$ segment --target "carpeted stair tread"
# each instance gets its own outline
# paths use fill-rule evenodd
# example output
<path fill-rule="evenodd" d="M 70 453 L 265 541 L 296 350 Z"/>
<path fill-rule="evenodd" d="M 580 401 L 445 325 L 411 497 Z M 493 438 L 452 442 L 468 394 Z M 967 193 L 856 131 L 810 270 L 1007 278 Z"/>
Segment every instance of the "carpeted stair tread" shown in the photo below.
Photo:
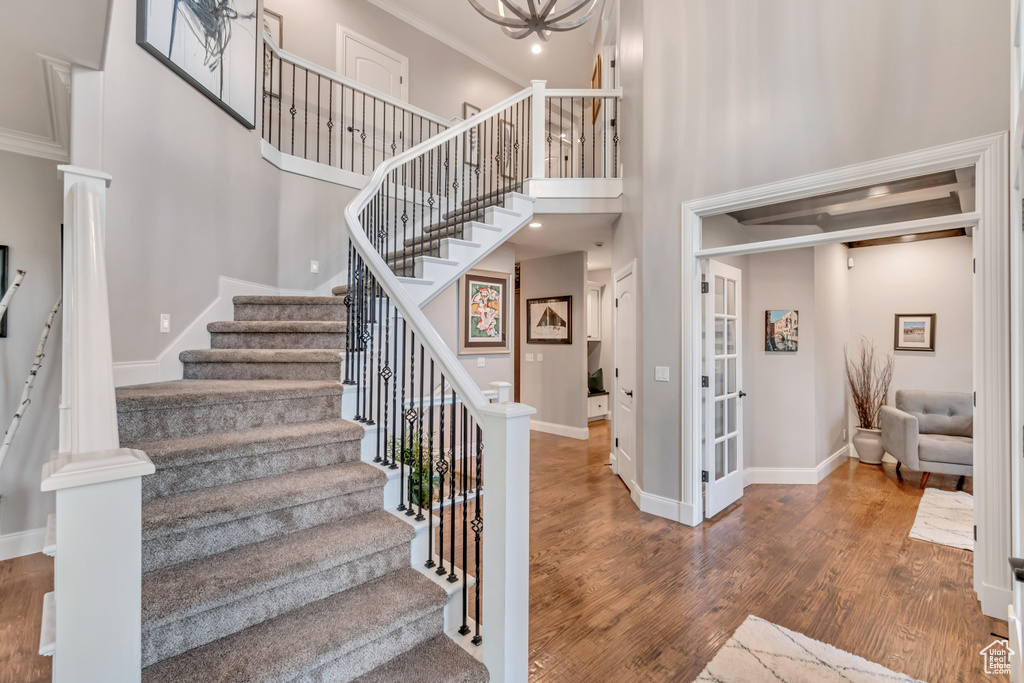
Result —
<path fill-rule="evenodd" d="M 158 470 L 242 457 L 249 457 L 330 443 L 361 439 L 365 429 L 356 423 L 341 418 L 314 422 L 277 425 L 217 433 L 200 434 L 155 441 L 123 444 L 127 448 L 133 448 L 146 452 Z"/>
<path fill-rule="evenodd" d="M 445 591 L 411 567 L 302 607 L 146 668 L 141 679 L 147 683 L 172 683 L 223 681 L 239 681 L 282 682 L 303 679 L 303 674 L 309 674 L 309 680 L 335 680 L 320 676 L 318 670 L 352 654 L 361 648 L 370 648 L 386 658 L 389 634 L 441 610 L 447 599 Z M 374 652 L 364 653 L 362 659 L 374 659 Z"/>
<path fill-rule="evenodd" d="M 207 328 L 210 333 L 225 333 L 229 334 L 248 333 L 323 333 L 342 334 L 347 332 L 348 323 L 344 321 L 221 321 L 207 324 Z"/>
<path fill-rule="evenodd" d="M 446 635 L 441 634 L 423 643 L 376 669 L 356 679 L 352 683 L 394 683 L 400 681 L 415 681 L 415 683 L 489 683 L 489 673 L 482 664 Z"/>
<path fill-rule="evenodd" d="M 151 628 L 224 605 L 286 583 L 301 581 L 312 574 L 411 541 L 415 534 L 412 527 L 387 512 L 381 510 L 355 518 L 322 525 L 302 531 L 238 548 L 216 555 L 145 574 L 142 585 L 142 622 L 144 628 Z"/>
<path fill-rule="evenodd" d="M 349 284 L 343 284 L 332 288 L 332 295 L 338 297 L 344 297 L 348 292 Z"/>
<path fill-rule="evenodd" d="M 232 300 L 234 305 L 262 305 L 285 306 L 320 305 L 345 305 L 332 296 L 274 296 L 252 295 L 241 295 L 234 296 Z"/>
<path fill-rule="evenodd" d="M 337 382 L 306 380 L 176 380 L 167 382 L 129 386 L 116 389 L 118 412 L 124 412 L 205 405 L 230 404 L 271 400 L 281 398 L 294 398 L 342 395 L 343 386 Z"/>
<path fill-rule="evenodd" d="M 388 477 L 380 470 L 362 462 L 350 462 L 332 466 L 310 469 L 203 489 L 154 499 L 142 505 L 142 541 L 202 528 L 377 487 L 383 487 Z"/>
<path fill-rule="evenodd" d="M 340 349 L 200 349 L 183 351 L 179 355 L 179 360 L 184 363 L 342 363 L 344 350 Z"/>

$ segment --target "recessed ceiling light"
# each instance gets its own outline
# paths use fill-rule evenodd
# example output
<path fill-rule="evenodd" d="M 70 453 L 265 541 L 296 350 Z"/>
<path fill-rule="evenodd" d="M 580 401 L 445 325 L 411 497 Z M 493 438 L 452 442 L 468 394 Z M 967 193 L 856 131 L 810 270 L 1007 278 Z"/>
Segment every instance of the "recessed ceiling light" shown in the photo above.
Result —
<path fill-rule="evenodd" d="M 542 51 L 542 46 L 538 44 L 534 44 L 531 49 L 534 54 L 540 54 Z"/>
<path fill-rule="evenodd" d="M 532 228 L 540 228 L 542 227 L 542 223 L 538 222 L 533 222 L 528 225 Z"/>

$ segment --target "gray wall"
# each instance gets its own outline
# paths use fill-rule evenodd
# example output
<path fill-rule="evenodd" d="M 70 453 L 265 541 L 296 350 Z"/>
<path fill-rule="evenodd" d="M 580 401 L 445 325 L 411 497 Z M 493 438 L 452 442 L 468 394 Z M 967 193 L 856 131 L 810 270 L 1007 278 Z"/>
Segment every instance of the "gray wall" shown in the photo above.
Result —
<path fill-rule="evenodd" d="M 841 449 L 848 442 L 843 433 L 847 426 L 847 398 L 848 392 L 843 351 L 848 339 L 851 318 L 850 299 L 851 285 L 847 267 L 847 258 L 852 252 L 841 244 L 814 247 L 814 280 L 815 394 L 815 426 L 816 438 L 813 467 L 817 465 Z M 876 307 L 886 300 L 883 293 L 873 303 Z"/>
<path fill-rule="evenodd" d="M 15 269 L 28 271 L 24 282 L 9 307 L 8 336 L 0 341 L 0 432 L 6 431 L 20 401 L 24 383 L 32 365 L 43 326 L 51 309 L 61 294 L 60 226 L 63 221 L 62 185 L 58 178 L 56 162 L 0 151 L 0 204 L 4 209 L 0 224 L 0 244 L 10 247 L 11 283 Z M 59 315 L 48 340 L 42 368 L 35 381 L 31 401 L 0 473 L 0 535 L 44 527 L 47 515 L 55 509 L 53 495 L 39 493 L 41 468 L 58 444 L 58 412 L 60 389 L 61 345 L 61 325 Z"/>
<path fill-rule="evenodd" d="M 520 262 L 521 304 L 518 319 L 524 321 L 519 330 L 520 353 L 543 354 L 543 361 L 527 362 L 524 357 L 521 366 L 521 402 L 537 409 L 534 420 L 577 428 L 587 427 L 586 404 L 587 391 L 586 387 L 587 349 L 585 317 L 587 269 L 585 252 L 574 252 L 566 254 Z M 572 295 L 572 344 L 526 344 L 526 313 L 527 299 Z"/>
<path fill-rule="evenodd" d="M 643 191 L 632 177 L 625 185 L 624 214 L 615 235 L 616 265 L 639 250 L 642 278 L 640 327 L 655 318 L 659 329 L 680 330 L 680 204 L 684 201 L 1001 131 L 1009 128 L 1009 0 L 969 3 L 952 0 L 842 0 L 824 3 L 813 0 L 771 0 L 755 3 L 732 0 L 635 1 L 623 6 L 622 66 L 625 89 L 623 142 L 627 174 L 635 174 L 642 163 Z M 680 336 L 649 333 L 640 333 L 640 480 L 643 491 L 676 499 L 680 496 L 680 384 L 653 382 L 653 365 L 668 365 L 679 378 Z M 955 99 L 970 106 L 950 106 L 950 83 L 956 83 Z M 638 98 L 645 103 L 638 123 Z M 635 151 L 641 133 L 643 150 Z"/>
<path fill-rule="evenodd" d="M 516 350 L 518 319 L 512 321 L 510 331 L 512 353 L 487 355 L 467 355 L 459 357 L 460 362 L 481 389 L 490 390 L 490 382 L 499 381 L 513 383 L 514 377 L 513 354 Z M 461 280 L 446 289 L 422 310 L 441 338 L 455 354 L 459 354 L 459 328 L 460 322 L 458 301 L 461 294 L 457 291 Z M 514 273 L 515 261 L 514 245 L 506 243 L 482 260 L 474 269 L 512 275 Z M 509 307 L 515 317 L 514 281 L 509 291 Z M 485 367 L 479 368 L 477 362 L 480 357 L 484 359 Z"/>
<path fill-rule="evenodd" d="M 496 104 L 524 88 L 365 0 L 268 0 L 264 6 L 283 15 L 283 49 L 331 70 L 336 70 L 336 27 L 339 23 L 350 29 L 409 58 L 409 103 L 443 118 L 462 117 L 462 103 L 468 101 L 482 108 Z"/>

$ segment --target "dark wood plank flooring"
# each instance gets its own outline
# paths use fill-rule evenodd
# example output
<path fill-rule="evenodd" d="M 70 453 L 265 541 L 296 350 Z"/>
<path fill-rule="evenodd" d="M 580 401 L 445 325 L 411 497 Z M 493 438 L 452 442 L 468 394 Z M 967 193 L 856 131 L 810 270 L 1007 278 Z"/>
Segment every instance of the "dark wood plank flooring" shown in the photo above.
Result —
<path fill-rule="evenodd" d="M 0 562 L 0 683 L 39 683 L 51 680 L 51 658 L 38 655 L 43 595 L 53 590 L 53 559 L 40 553 Z"/>
<path fill-rule="evenodd" d="M 991 631 L 1006 636 L 1006 623 L 984 617 L 972 589 L 972 553 L 908 538 L 921 494 L 919 472 L 904 472 L 905 482 L 898 479 L 893 465 L 867 466 L 850 460 L 817 486 L 751 485 L 739 503 L 696 529 L 640 512 L 631 502 L 628 491 L 608 465 L 608 422 L 592 423 L 590 442 L 532 432 L 531 488 L 530 679 L 533 683 L 692 681 L 750 613 L 929 683 L 1009 680 L 984 674 L 979 651 L 994 639 Z M 934 475 L 928 485 L 953 491 L 957 478 Z"/>

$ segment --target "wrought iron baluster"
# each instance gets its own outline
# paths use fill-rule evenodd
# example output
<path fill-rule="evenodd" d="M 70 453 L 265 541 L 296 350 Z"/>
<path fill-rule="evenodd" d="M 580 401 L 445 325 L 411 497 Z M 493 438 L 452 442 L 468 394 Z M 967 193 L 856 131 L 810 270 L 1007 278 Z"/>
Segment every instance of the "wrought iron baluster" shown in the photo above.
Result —
<path fill-rule="evenodd" d="M 410 386 L 409 395 L 409 407 L 405 414 L 405 418 L 408 423 L 407 441 L 408 445 L 409 473 L 408 493 L 407 495 L 408 503 L 406 515 L 411 516 L 415 514 L 413 496 L 413 491 L 416 484 L 413 480 L 415 469 L 412 454 L 413 445 L 416 436 L 414 430 L 416 423 L 416 410 L 413 406 L 415 399 L 415 332 L 410 329 L 408 338 L 409 350 L 409 363 L 408 382 Z M 405 402 L 405 382 L 403 382 L 403 405 Z M 405 370 L 403 366 L 403 375 Z"/>
<path fill-rule="evenodd" d="M 430 364 L 429 390 L 428 449 L 428 486 L 427 509 L 428 532 L 427 536 L 428 544 L 427 560 L 425 564 L 426 569 L 436 566 L 433 560 L 433 539 L 434 533 L 433 522 L 434 486 L 433 482 L 434 474 L 434 395 L 435 365 L 432 358 Z"/>
<path fill-rule="evenodd" d="M 450 514 L 450 543 L 449 574 L 447 581 L 454 584 L 458 579 L 455 570 L 456 546 L 456 519 L 455 515 L 456 493 L 457 423 L 457 417 L 456 406 L 458 399 L 453 385 L 451 399 L 450 422 L 450 444 L 449 455 L 451 463 L 450 490 L 449 502 Z"/>
<path fill-rule="evenodd" d="M 482 464 L 484 447 L 482 430 L 477 424 L 476 429 L 476 485 L 475 512 L 472 527 L 474 532 L 475 556 L 475 633 L 472 643 L 479 646 L 482 642 L 481 631 L 481 599 L 482 561 L 481 557 L 483 524 L 482 509 Z"/>
<path fill-rule="evenodd" d="M 401 380 L 401 374 L 399 370 L 399 312 L 395 306 L 394 315 L 394 347 L 393 356 L 394 370 L 396 374 L 392 388 L 392 409 L 393 418 L 391 426 L 390 469 L 398 469 L 398 464 L 396 460 L 400 446 L 397 442 L 398 434 L 398 423 L 402 422 L 401 407 L 398 402 L 398 386 Z"/>
<path fill-rule="evenodd" d="M 399 384 L 401 385 L 401 396 L 398 410 L 396 414 L 396 421 L 400 423 L 398 445 L 400 476 L 400 503 L 397 509 L 405 512 L 406 486 L 406 459 L 405 455 L 406 441 L 406 425 L 405 412 L 407 376 L 404 351 L 408 342 L 406 320 L 402 318 L 401 332 L 402 346 L 402 352 L 400 356 Z M 399 367 L 396 361 L 396 368 Z"/>
<path fill-rule="evenodd" d="M 449 469 L 448 461 L 446 456 L 445 443 L 446 432 L 445 425 L 446 379 L 442 372 L 441 377 L 439 415 L 439 456 L 438 465 L 439 479 L 438 512 L 439 517 L 438 528 L 438 568 L 435 575 L 444 576 L 447 572 L 444 566 L 444 509 L 445 487 L 445 476 Z"/>
<path fill-rule="evenodd" d="M 333 114 L 333 94 L 335 87 L 334 83 L 332 81 L 329 86 L 329 95 L 328 118 L 326 126 L 328 130 L 328 165 L 333 167 L 333 131 L 334 127 Z"/>
<path fill-rule="evenodd" d="M 619 176 L 618 156 L 619 150 L 619 135 L 618 130 L 621 128 L 619 116 L 619 102 L 618 98 L 614 98 L 615 115 L 612 124 L 614 128 L 613 135 L 613 149 L 614 153 L 613 162 L 613 177 L 618 178 Z"/>
<path fill-rule="evenodd" d="M 366 176 L 366 167 L 365 163 L 366 159 L 366 121 L 366 93 L 361 93 L 362 107 L 362 111 L 360 125 L 360 142 L 362 150 L 361 161 L 361 174 Z"/>
<path fill-rule="evenodd" d="M 354 246 L 351 242 L 349 246 L 348 265 L 348 287 L 344 300 L 346 311 L 346 319 L 347 327 L 346 331 L 345 378 L 343 383 L 349 385 L 355 384 L 352 372 L 353 364 L 353 346 L 352 342 L 353 334 L 353 321 L 352 294 L 354 290 L 355 274 L 353 259 L 355 252 Z"/>
<path fill-rule="evenodd" d="M 424 385 L 425 351 L 421 343 L 420 348 L 419 391 L 419 406 L 417 412 L 417 426 L 416 433 L 418 450 L 417 501 L 418 513 L 415 521 L 421 521 L 425 519 L 423 512 L 424 484 L 423 479 L 424 474 L 423 449 L 424 445 L 423 436 Z M 429 500 L 428 502 L 428 513 L 429 511 Z"/>
<path fill-rule="evenodd" d="M 390 382 L 394 374 L 389 364 L 391 331 L 390 298 L 385 296 L 387 306 L 384 310 L 384 326 L 383 339 L 384 343 L 383 366 L 379 372 L 384 381 L 383 421 L 378 427 L 378 453 L 375 458 L 375 462 L 382 462 L 386 465 L 388 464 L 388 450 L 383 450 L 383 459 L 381 455 L 380 444 L 383 440 L 386 449 L 388 428 L 390 423 L 389 404 L 387 397 Z"/>
<path fill-rule="evenodd" d="M 468 490 L 469 486 L 468 467 L 468 408 L 463 403 L 462 418 L 462 491 L 463 496 L 462 507 L 462 570 L 463 574 L 462 589 L 462 623 L 459 632 L 463 636 L 471 632 L 468 623 L 468 579 L 469 575 L 468 566 Z"/>

